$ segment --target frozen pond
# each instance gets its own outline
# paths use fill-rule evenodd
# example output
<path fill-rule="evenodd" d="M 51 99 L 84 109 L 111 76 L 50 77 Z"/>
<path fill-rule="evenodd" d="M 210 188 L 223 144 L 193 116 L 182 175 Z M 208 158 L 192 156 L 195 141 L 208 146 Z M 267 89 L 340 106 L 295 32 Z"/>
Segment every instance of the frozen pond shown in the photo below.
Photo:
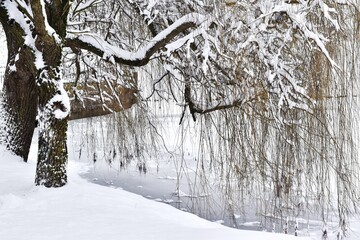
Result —
<path fill-rule="evenodd" d="M 182 130 L 177 117 L 169 117 L 160 120 L 162 128 L 162 135 L 167 146 L 167 151 L 158 152 L 155 156 L 148 156 L 145 165 L 140 164 L 131 156 L 131 162 L 125 169 L 120 161 L 114 161 L 109 165 L 104 154 L 97 152 L 96 156 L 90 151 L 85 148 L 81 136 L 89 129 L 89 123 L 82 120 L 69 123 L 69 149 L 70 159 L 87 162 L 93 167 L 83 177 L 98 184 L 115 188 L 120 188 L 175 207 L 184 211 L 191 212 L 203 218 L 229 226 L 247 230 L 283 232 L 286 225 L 286 216 L 273 218 L 270 212 L 260 214 L 254 201 L 245 198 L 247 202 L 243 208 L 238 207 L 239 204 L 232 204 L 231 201 L 243 201 L 243 199 L 230 199 L 225 192 L 208 179 L 203 179 L 198 173 L 198 163 L 195 152 L 196 136 L 186 136 L 186 141 L 179 137 Z M 301 235 L 306 235 L 310 232 L 322 230 L 322 221 L 308 220 L 313 219 L 310 215 L 308 219 L 298 218 L 298 230 Z M 296 222 L 295 218 L 289 218 L 287 226 L 289 235 L 294 233 Z M 181 149 L 177 148 L 179 141 L 183 142 Z M 90 126 L 95 127 L 96 122 L 92 122 Z M 101 129 L 108 127 L 102 123 Z M 335 221 L 330 228 L 335 229 Z M 90 136 L 95 137 L 93 132 Z"/>

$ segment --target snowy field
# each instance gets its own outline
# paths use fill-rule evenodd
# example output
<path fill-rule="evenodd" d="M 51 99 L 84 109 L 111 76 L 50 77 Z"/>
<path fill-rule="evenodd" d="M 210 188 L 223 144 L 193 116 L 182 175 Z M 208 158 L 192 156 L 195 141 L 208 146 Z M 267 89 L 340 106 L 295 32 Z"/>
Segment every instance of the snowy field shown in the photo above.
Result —
<path fill-rule="evenodd" d="M 138 239 L 171 240 L 193 239 L 216 240 L 223 239 L 229 240 L 233 239 L 276 240 L 299 239 L 295 237 L 281 234 L 238 230 L 222 226 L 222 225 L 204 220 L 192 214 L 180 211 L 170 206 L 122 190 L 98 185 L 87 181 L 79 176 L 90 168 L 83 164 L 70 161 L 69 166 L 69 184 L 63 188 L 53 189 L 47 189 L 43 187 L 35 187 L 33 183 L 35 170 L 35 156 L 33 151 L 29 163 L 23 163 L 19 158 L 12 156 L 0 146 L 0 240 L 21 240 L 25 239 L 34 240 L 54 240 L 58 239 L 75 240 L 83 239 L 92 240 Z"/>

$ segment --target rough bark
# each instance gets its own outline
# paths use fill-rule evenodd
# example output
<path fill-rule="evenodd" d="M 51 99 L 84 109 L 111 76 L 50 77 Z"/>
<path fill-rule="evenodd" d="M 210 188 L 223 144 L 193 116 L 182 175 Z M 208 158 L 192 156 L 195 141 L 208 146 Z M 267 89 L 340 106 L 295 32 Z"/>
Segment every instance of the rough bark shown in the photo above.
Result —
<path fill-rule="evenodd" d="M 27 161 L 32 138 L 35 126 L 35 122 L 37 109 L 37 93 L 36 80 L 37 71 L 33 63 L 34 61 L 34 57 L 30 49 L 24 45 L 23 31 L 18 24 L 9 19 L 4 9 L 0 8 L 0 19 L 7 38 L 8 60 L 4 80 L 4 107 L 6 116 L 5 129 L 8 136 L 7 141 L 7 145 L 8 149 L 18 156 L 22 157 L 25 162 Z"/>
<path fill-rule="evenodd" d="M 68 157 L 67 146 L 67 132 L 68 118 L 56 116 L 56 111 L 68 112 L 68 110 L 60 98 L 59 102 L 53 98 L 57 95 L 66 95 L 62 85 L 61 72 L 61 66 L 62 48 L 61 43 L 57 42 L 56 37 L 49 35 L 45 25 L 45 16 L 43 16 L 41 4 L 39 0 L 30 0 L 34 17 L 33 21 L 35 25 L 34 33 L 36 36 L 36 40 L 35 44 L 38 51 L 42 52 L 45 67 L 39 70 L 39 74 L 37 77 L 39 104 L 38 116 L 39 122 L 39 145 L 37 167 L 35 181 L 36 185 L 43 185 L 47 187 L 61 187 L 67 183 L 67 178 L 66 169 Z M 58 33 L 65 33 L 65 25 L 61 23 L 62 8 L 54 6 L 62 1 L 52 1 L 50 6 L 47 4 L 47 12 L 53 13 L 49 17 L 48 21 Z M 51 11 L 52 5 L 55 10 Z"/>
<path fill-rule="evenodd" d="M 39 143 L 38 157 L 35 181 L 36 185 L 43 185 L 47 187 L 61 187 L 67 183 L 66 167 L 68 158 L 67 145 L 66 141 L 67 139 L 67 128 L 68 120 L 67 118 L 61 119 L 57 119 L 54 114 L 54 110 L 60 109 L 60 110 L 65 111 L 64 106 L 62 106 L 61 102 L 54 102 L 53 104 L 49 104 L 50 100 L 56 95 L 58 90 L 57 83 L 61 80 L 59 70 L 58 68 L 50 67 L 46 67 L 42 72 L 42 73 L 39 77 L 40 84 L 39 91 Z"/>

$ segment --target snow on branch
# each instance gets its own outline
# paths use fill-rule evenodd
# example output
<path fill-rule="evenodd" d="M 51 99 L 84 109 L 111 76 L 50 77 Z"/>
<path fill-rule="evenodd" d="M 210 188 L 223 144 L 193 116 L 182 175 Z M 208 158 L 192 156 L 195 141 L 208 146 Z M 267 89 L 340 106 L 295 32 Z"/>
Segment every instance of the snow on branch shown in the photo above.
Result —
<path fill-rule="evenodd" d="M 164 47 L 175 37 L 184 31 L 190 28 L 200 26 L 206 23 L 207 18 L 201 14 L 191 13 L 182 17 L 157 35 L 144 47 L 135 52 L 131 52 L 110 44 L 97 35 L 88 33 L 85 33 L 77 35 L 73 35 L 66 39 L 65 45 L 72 48 L 78 48 L 87 50 L 102 57 L 107 61 L 119 63 L 134 66 L 142 66 L 148 63 L 152 55 L 160 49 Z M 177 41 L 177 46 L 171 45 L 171 51 L 175 50 L 182 46 L 181 41 Z"/>
<path fill-rule="evenodd" d="M 289 18 L 293 21 L 294 26 L 298 27 L 302 32 L 307 39 L 312 39 L 331 64 L 334 68 L 340 68 L 331 57 L 325 45 L 326 39 L 315 31 L 310 29 L 307 23 L 306 16 L 308 11 L 303 11 L 296 6 L 292 6 L 292 4 L 288 4 L 284 3 L 275 5 L 271 10 L 259 16 L 258 19 L 271 15 L 275 13 L 286 13 Z M 329 13 L 336 13 L 336 9 L 328 7 L 322 0 L 318 0 L 317 3 L 323 13 L 325 18 L 330 21 L 333 26 L 334 26 L 337 31 L 340 27 L 337 20 L 333 19 Z M 308 8 L 306 5 L 304 8 Z"/>
<path fill-rule="evenodd" d="M 34 51 L 35 59 L 35 65 L 38 69 L 42 69 L 45 65 L 42 53 L 36 48 L 35 43 L 35 39 L 31 32 L 34 28 L 33 21 L 34 21 L 33 16 L 33 12 L 30 6 L 29 6 L 23 1 L 15 1 L 5 0 L 7 1 L 2 1 L 2 5 L 7 12 L 9 20 L 17 23 L 21 28 L 24 32 L 24 45 L 28 46 Z M 9 66 L 12 71 L 16 70 L 15 62 L 14 61 L 13 65 Z"/>

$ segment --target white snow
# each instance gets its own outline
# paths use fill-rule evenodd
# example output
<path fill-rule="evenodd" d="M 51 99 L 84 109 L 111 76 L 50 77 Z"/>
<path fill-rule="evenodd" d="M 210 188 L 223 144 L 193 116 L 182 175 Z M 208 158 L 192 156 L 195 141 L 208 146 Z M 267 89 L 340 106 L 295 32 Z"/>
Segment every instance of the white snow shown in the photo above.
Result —
<path fill-rule="evenodd" d="M 40 2 L 42 9 L 42 14 L 44 18 L 44 22 L 46 29 L 46 30 L 50 36 L 54 36 L 55 39 L 58 44 L 61 44 L 61 41 L 58 35 L 55 30 L 51 27 L 48 21 L 47 12 L 46 14 L 45 4 L 44 0 L 40 0 Z"/>
<path fill-rule="evenodd" d="M 12 1 L 8 0 L 2 2 L 4 8 L 6 9 L 9 16 L 9 19 L 12 19 L 18 23 L 24 31 L 25 35 L 24 37 L 25 41 L 24 44 L 28 46 L 32 49 L 34 50 L 35 60 L 35 65 L 37 69 L 42 69 L 45 65 L 42 54 L 36 47 L 35 44 L 35 40 L 32 36 L 32 32 L 30 29 L 30 25 L 31 24 L 27 23 L 28 18 L 21 13 L 18 9 L 18 3 L 22 8 L 26 9 L 27 12 L 31 17 L 33 13 L 32 14 L 31 8 L 22 1 L 16 1 L 16 4 Z M 12 70 L 16 71 L 16 66 L 11 66 Z"/>
<path fill-rule="evenodd" d="M 88 166 L 71 161 L 68 168 L 69 182 L 65 187 L 54 189 L 48 189 L 44 187 L 35 187 L 33 183 L 35 171 L 35 156 L 31 154 L 29 163 L 24 163 L 18 158 L 11 155 L 0 145 L 0 240 L 19 240 L 23 239 L 52 240 L 60 239 L 73 240 L 85 239 L 89 240 L 136 239 L 176 240 L 191 239 L 201 240 L 238 239 L 286 240 L 291 239 L 300 239 L 288 235 L 260 232 L 238 230 L 226 227 L 216 223 L 209 222 L 189 213 L 183 212 L 163 203 L 158 202 L 118 189 L 106 187 L 91 183 L 82 178 L 78 174 L 87 170 Z"/>
<path fill-rule="evenodd" d="M 314 30 L 310 29 L 306 19 L 306 13 L 303 9 L 299 9 L 295 4 L 287 4 L 284 2 L 281 4 L 276 4 L 272 9 L 268 6 L 263 9 L 263 12 L 267 12 L 259 17 L 260 18 L 267 16 L 276 12 L 286 12 L 288 16 L 292 19 L 294 26 L 296 26 L 302 31 L 306 38 L 314 40 L 316 44 L 320 49 L 334 68 L 340 68 L 336 63 L 331 57 L 326 47 L 324 42 L 329 41 Z M 323 11 L 325 17 L 333 24 L 336 29 L 341 29 L 337 21 L 331 17 L 329 13 L 336 13 L 335 9 L 328 7 L 323 1 L 319 0 L 317 2 Z"/>
<path fill-rule="evenodd" d="M 70 102 L 69 96 L 68 95 L 64 88 L 63 83 L 63 79 L 64 78 L 60 77 L 61 80 L 60 81 L 56 81 L 55 83 L 59 92 L 59 94 L 57 94 L 51 99 L 50 100 L 48 104 L 52 107 L 54 103 L 57 102 L 61 103 L 64 108 L 65 109 L 58 109 L 58 108 L 53 110 L 53 115 L 54 113 L 55 118 L 59 119 L 63 119 L 69 115 L 71 107 Z M 53 109 L 53 107 L 49 108 L 52 109 Z"/>

